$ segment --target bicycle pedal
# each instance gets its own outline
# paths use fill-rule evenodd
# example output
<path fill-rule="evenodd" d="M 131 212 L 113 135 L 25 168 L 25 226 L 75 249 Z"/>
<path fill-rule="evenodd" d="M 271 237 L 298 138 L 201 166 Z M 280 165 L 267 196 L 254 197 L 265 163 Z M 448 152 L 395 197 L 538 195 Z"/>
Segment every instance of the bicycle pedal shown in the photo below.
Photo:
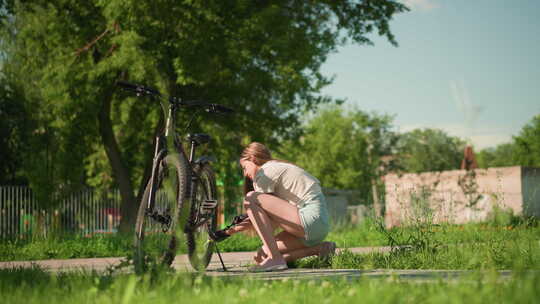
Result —
<path fill-rule="evenodd" d="M 202 208 L 204 209 L 211 210 L 216 208 L 218 203 L 217 200 L 205 200 L 202 204 Z"/>

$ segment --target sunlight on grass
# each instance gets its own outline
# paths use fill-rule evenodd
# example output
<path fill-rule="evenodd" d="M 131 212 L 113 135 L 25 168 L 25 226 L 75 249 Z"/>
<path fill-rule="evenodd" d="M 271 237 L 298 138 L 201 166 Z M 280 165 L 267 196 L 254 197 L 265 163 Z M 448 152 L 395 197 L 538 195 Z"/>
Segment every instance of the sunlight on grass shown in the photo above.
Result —
<path fill-rule="evenodd" d="M 391 277 L 382 279 L 336 280 L 282 280 L 264 281 L 249 279 L 215 278 L 183 273 L 162 273 L 139 277 L 132 275 L 118 275 L 112 276 L 87 273 L 71 274 L 51 274 L 36 268 L 30 269 L 0 270 L 0 292 L 5 303 L 42 303 L 44 298 L 54 303 L 177 303 L 184 299 L 197 303 L 338 303 L 350 302 L 367 303 L 423 302 L 427 303 L 438 302 L 466 303 L 477 302 L 504 302 L 526 303 L 540 296 L 540 276 L 538 272 L 516 275 L 509 279 L 502 280 L 497 273 L 473 273 L 456 281 L 436 280 L 426 283 L 416 283 Z"/>
<path fill-rule="evenodd" d="M 334 241 L 344 251 L 330 260 L 322 261 L 313 257 L 292 263 L 291 267 L 316 268 L 326 268 L 373 269 L 377 268 L 412 269 L 540 269 L 540 228 L 537 221 L 528 221 L 509 219 L 478 224 L 456 225 L 443 224 L 439 225 L 421 223 L 415 226 L 387 229 L 378 225 L 376 221 L 368 220 L 357 226 L 342 225 L 334 228 L 327 239 Z M 112 235 L 102 235 L 91 237 L 71 236 L 45 239 L 21 240 L 8 240 L 0 243 L 0 256 L 2 260 L 28 260 L 58 258 L 103 257 L 116 256 L 123 257 L 131 255 L 131 238 Z M 252 251 L 262 245 L 258 237 L 250 237 L 242 234 L 238 234 L 219 244 L 220 251 Z M 345 249 L 361 246 L 393 246 L 392 252 L 386 253 L 355 254 Z M 187 252 L 185 244 L 180 244 L 179 253 Z"/>

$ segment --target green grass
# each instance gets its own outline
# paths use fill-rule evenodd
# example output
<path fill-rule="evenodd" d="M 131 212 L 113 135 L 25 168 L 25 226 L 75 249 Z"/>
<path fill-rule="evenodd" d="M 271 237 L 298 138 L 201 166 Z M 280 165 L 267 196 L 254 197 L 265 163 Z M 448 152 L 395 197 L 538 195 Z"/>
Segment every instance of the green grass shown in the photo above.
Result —
<path fill-rule="evenodd" d="M 374 246 L 384 246 L 388 245 L 387 240 L 384 234 L 380 232 L 376 224 L 372 220 L 368 219 L 357 225 L 340 225 L 334 227 L 327 237 L 327 239 L 335 242 L 339 248 L 365 247 Z"/>
<path fill-rule="evenodd" d="M 131 236 L 109 235 L 95 235 L 91 237 L 87 237 L 75 235 L 65 235 L 49 238 L 41 238 L 5 240 L 0 242 L 0 261 L 29 260 L 52 259 L 87 258 L 98 257 L 121 257 L 131 255 L 133 239 Z M 225 252 L 228 251 L 251 251 L 261 246 L 260 240 L 256 237 L 250 237 L 239 234 L 228 239 L 226 242 L 220 243 L 220 250 Z M 179 246 L 179 253 L 187 253 L 187 248 L 184 242 Z"/>
<path fill-rule="evenodd" d="M 536 272 L 516 275 L 509 279 L 501 279 L 497 273 L 474 273 L 467 277 L 452 281 L 438 280 L 422 283 L 391 277 L 381 279 L 337 280 L 293 280 L 257 281 L 252 279 L 214 278 L 183 273 L 164 273 L 139 277 L 132 275 L 101 275 L 89 273 L 53 274 L 35 268 L 28 269 L 0 270 L 0 291 L 3 303 L 22 303 L 27 304 L 48 302 L 57 304 L 68 303 L 119 303 L 180 303 L 186 301 L 195 303 L 379 303 L 534 303 L 540 296 L 540 273 Z"/>
<path fill-rule="evenodd" d="M 351 302 L 372 303 L 419 302 L 432 303 L 534 303 L 540 296 L 540 229 L 536 222 L 530 222 L 470 224 L 461 226 L 418 223 L 406 228 L 385 229 L 373 222 L 367 222 L 357 227 L 336 227 L 329 237 L 343 247 L 393 245 L 395 249 L 388 253 L 355 254 L 347 250 L 327 260 L 308 258 L 292 263 L 291 267 L 350 269 L 460 269 L 474 270 L 468 276 L 452 280 L 437 279 L 426 282 L 410 281 L 393 276 L 374 278 L 318 280 L 292 280 L 262 281 L 246 278 L 213 278 L 192 273 L 158 272 L 152 271 L 142 276 L 115 273 L 112 269 L 108 274 L 81 272 L 53 274 L 36 267 L 28 269 L 0 269 L 0 291 L 3 303 L 42 303 L 44 298 L 56 304 L 67 303 L 174 303 L 185 299 L 197 303 L 347 303 Z M 84 255 L 118 252 L 120 256 L 129 252 L 130 239 L 111 236 L 89 238 L 53 239 L 31 242 L 19 241 L 11 244 L 12 248 L 28 254 L 45 249 L 44 256 L 58 255 Z M 228 250 L 252 250 L 260 245 L 258 239 L 237 235 L 222 243 L 221 248 Z M 503 278 L 494 270 L 507 269 L 514 271 L 511 278 Z M 15 256 L 3 242 L 1 256 Z"/>
<path fill-rule="evenodd" d="M 93 257 L 105 257 L 126 256 L 131 250 L 132 238 L 110 235 L 98 235 L 91 237 L 85 237 L 74 235 L 66 235 L 61 237 L 42 238 L 5 240 L 0 243 L 0 258 L 2 261 L 23 260 L 56 259 L 82 258 Z"/>
<path fill-rule="evenodd" d="M 306 268 L 329 268 L 376 269 L 380 268 L 389 269 L 492 269 L 540 269 L 540 229 L 537 222 L 524 222 L 511 225 L 500 225 L 496 223 L 461 225 L 463 226 L 449 225 L 417 224 L 411 227 L 390 229 L 374 228 L 387 239 L 387 244 L 393 246 L 392 251 L 385 253 L 355 254 L 347 250 L 326 261 L 322 261 L 317 258 L 309 258 L 298 261 L 290 266 Z"/>
<path fill-rule="evenodd" d="M 391 245 L 395 248 L 389 253 L 376 253 L 360 255 L 346 251 L 326 262 L 315 258 L 307 258 L 290 265 L 294 267 L 321 268 L 319 267 L 366 269 L 382 268 L 401 269 L 540 269 L 540 228 L 537 222 L 517 221 L 492 222 L 483 224 L 453 225 L 437 225 L 426 223 L 417 223 L 405 228 L 385 229 L 375 222 L 367 221 L 355 227 L 349 226 L 335 227 L 327 238 L 337 243 L 339 248 L 349 248 L 361 246 L 376 246 Z M 87 238 L 75 236 L 60 238 L 9 241 L 0 243 L 0 256 L 2 260 L 34 260 L 39 259 L 126 256 L 131 254 L 131 238 L 110 235 Z M 219 244 L 221 251 L 253 251 L 261 245 L 258 238 L 238 234 Z M 185 247 L 181 246 L 180 253 L 186 253 Z"/>
<path fill-rule="evenodd" d="M 122 257 L 131 254 L 132 236 L 122 236 L 111 234 L 97 235 L 89 237 L 74 235 L 67 235 L 45 238 L 36 237 L 28 239 L 0 240 L 0 261 L 27 260 L 80 258 L 103 257 Z M 376 231 L 375 227 L 370 222 L 355 227 L 345 226 L 336 227 L 327 238 L 336 242 L 339 247 L 376 246 L 385 245 L 384 235 Z M 253 251 L 261 246 L 261 242 L 258 237 L 250 237 L 244 234 L 237 234 L 218 245 L 222 252 Z M 185 244 L 180 244 L 179 253 L 188 253 Z"/>

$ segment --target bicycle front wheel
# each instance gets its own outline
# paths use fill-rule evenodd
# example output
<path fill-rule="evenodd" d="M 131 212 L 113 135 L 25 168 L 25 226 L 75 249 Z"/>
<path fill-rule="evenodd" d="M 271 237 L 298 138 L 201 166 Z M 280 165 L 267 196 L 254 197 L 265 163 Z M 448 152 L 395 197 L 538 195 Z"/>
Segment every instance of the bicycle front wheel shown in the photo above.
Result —
<path fill-rule="evenodd" d="M 198 182 L 193 185 L 194 192 L 192 196 L 193 200 L 191 204 L 190 216 L 188 220 L 188 227 L 192 227 L 186 231 L 188 252 L 190 263 L 194 269 L 201 271 L 206 269 L 212 257 L 214 243 L 209 239 L 208 230 L 215 231 L 217 226 L 217 206 L 214 208 L 205 208 L 204 202 L 217 202 L 217 196 L 215 176 L 211 167 L 207 164 L 203 164 L 195 167 L 193 172 L 196 174 Z"/>
<path fill-rule="evenodd" d="M 168 154 L 160 162 L 155 183 L 150 180 L 147 185 L 138 211 L 135 230 L 133 261 L 136 273 L 142 273 L 153 267 L 161 268 L 168 268 L 172 263 L 176 255 L 178 243 L 183 237 L 185 222 L 182 218 L 181 213 L 188 191 L 187 187 L 190 176 L 187 159 L 178 154 Z M 152 192 L 153 198 L 153 208 L 148 208 L 149 197 Z"/>

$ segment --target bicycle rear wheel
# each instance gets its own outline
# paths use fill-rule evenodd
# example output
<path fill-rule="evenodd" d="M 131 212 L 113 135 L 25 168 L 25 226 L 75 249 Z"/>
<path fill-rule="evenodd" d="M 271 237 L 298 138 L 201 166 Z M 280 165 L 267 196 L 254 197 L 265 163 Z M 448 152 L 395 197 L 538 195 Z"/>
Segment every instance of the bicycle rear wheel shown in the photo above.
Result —
<path fill-rule="evenodd" d="M 168 268 L 172 263 L 176 255 L 178 244 L 182 237 L 187 215 L 182 217 L 181 211 L 187 196 L 187 184 L 190 179 L 190 174 L 187 161 L 181 154 L 168 154 L 160 162 L 154 186 L 150 180 L 146 187 L 138 212 L 135 230 L 133 261 L 136 273 L 142 273 L 153 267 L 161 267 Z M 154 208 L 149 211 L 147 207 L 150 193 L 153 193 L 154 203 Z"/>
<path fill-rule="evenodd" d="M 188 220 L 188 227 L 192 227 L 195 229 L 188 229 L 186 233 L 187 238 L 188 252 L 190 263 L 194 269 L 201 271 L 206 269 L 211 259 L 213 253 L 214 243 L 209 239 L 208 230 L 215 231 L 217 226 L 217 206 L 214 208 L 205 208 L 203 203 L 210 201 L 217 201 L 217 196 L 215 176 L 211 167 L 207 164 L 203 164 L 195 167 L 194 173 L 198 176 L 198 182 L 193 185 L 193 200 L 191 205 L 190 216 Z M 205 223 L 195 228 L 195 226 L 205 220 L 208 219 Z"/>

